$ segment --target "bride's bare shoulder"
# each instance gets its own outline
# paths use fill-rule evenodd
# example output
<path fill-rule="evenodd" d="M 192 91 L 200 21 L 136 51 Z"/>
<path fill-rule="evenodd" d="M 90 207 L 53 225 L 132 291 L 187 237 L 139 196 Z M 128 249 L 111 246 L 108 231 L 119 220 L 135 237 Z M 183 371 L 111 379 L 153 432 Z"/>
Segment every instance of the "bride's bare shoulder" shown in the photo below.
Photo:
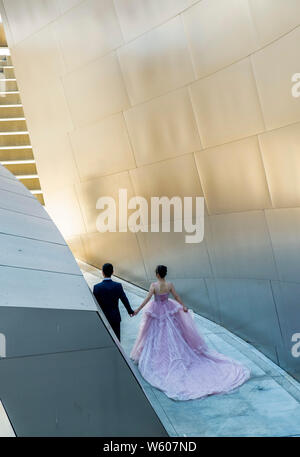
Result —
<path fill-rule="evenodd" d="M 166 284 L 167 291 L 170 292 L 171 292 L 173 287 L 173 283 L 168 281 Z"/>

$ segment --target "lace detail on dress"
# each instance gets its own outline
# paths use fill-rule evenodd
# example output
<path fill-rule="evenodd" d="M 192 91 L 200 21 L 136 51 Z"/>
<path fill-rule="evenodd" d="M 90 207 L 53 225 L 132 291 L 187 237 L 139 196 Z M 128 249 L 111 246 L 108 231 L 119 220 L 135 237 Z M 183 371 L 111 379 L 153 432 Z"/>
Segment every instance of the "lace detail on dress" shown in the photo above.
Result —
<path fill-rule="evenodd" d="M 177 313 L 183 307 L 178 303 L 169 299 L 169 292 L 162 294 L 155 294 L 155 298 L 145 310 L 144 313 L 149 315 L 154 318 L 159 320 L 167 318 L 167 317 Z M 170 306 L 170 302 L 171 304 L 173 306 Z"/>

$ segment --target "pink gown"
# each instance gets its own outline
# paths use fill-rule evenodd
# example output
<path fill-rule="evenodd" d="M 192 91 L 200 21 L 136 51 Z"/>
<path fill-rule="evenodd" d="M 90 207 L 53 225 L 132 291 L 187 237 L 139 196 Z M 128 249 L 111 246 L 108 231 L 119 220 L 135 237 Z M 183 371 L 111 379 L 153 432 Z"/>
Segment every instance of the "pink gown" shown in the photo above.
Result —
<path fill-rule="evenodd" d="M 175 400 L 188 400 L 205 397 L 209 395 L 227 393 L 243 384 L 250 376 L 250 370 L 239 363 L 219 353 L 208 348 L 204 340 L 199 334 L 192 316 L 190 312 L 184 312 L 181 305 L 175 300 L 169 298 L 169 293 L 160 294 L 155 292 L 154 299 L 145 306 L 139 333 L 130 355 L 131 359 L 137 364 L 140 371 L 145 380 L 155 387 L 161 390 L 169 397 Z"/>

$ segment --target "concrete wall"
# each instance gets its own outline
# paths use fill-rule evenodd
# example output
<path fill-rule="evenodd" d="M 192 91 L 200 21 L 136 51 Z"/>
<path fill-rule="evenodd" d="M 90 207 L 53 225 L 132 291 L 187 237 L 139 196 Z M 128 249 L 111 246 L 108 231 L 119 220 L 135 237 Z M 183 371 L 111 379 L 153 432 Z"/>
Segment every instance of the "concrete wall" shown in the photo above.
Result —
<path fill-rule="evenodd" d="M 294 374 L 299 373 L 299 361 L 291 356 L 291 335 L 300 331 L 299 303 L 300 283 L 300 185 L 300 101 L 291 95 L 291 75 L 299 72 L 300 0 L 24 0 L 2 0 L 2 10 L 47 208 L 77 256 L 99 267 L 106 259 L 116 263 L 118 275 L 147 287 L 157 263 L 169 264 L 170 274 L 187 303 L 200 313 L 222 324 L 254 344 L 279 364 Z M 198 245 L 185 245 L 183 235 L 141 233 L 101 234 L 96 231 L 96 200 L 102 195 L 116 195 L 120 187 L 128 188 L 130 195 L 206 196 L 207 213 L 204 242 Z"/>

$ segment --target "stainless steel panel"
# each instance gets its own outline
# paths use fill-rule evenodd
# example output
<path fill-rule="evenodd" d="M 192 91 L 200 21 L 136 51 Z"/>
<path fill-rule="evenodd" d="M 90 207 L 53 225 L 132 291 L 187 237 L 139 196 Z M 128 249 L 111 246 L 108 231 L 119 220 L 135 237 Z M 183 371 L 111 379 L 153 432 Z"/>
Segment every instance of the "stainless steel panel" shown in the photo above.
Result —
<path fill-rule="evenodd" d="M 246 58 L 212 75 L 202 79 L 192 85 L 191 90 L 192 99 L 197 117 L 203 147 L 209 147 L 229 142 L 256 134 L 260 132 L 264 131 L 264 124 L 258 97 L 256 85 L 253 74 L 250 59 Z"/>
<path fill-rule="evenodd" d="M 151 233 L 151 226 L 147 227 L 148 232 L 139 232 L 137 235 L 147 271 L 148 278 L 155 278 L 155 269 L 158 264 L 163 264 L 168 266 L 168 278 L 177 280 L 184 278 L 188 281 L 191 279 L 196 279 L 204 277 L 211 277 L 212 274 L 206 246 L 205 241 L 198 244 L 189 244 L 185 243 L 185 233 L 173 233 L 173 227 L 171 233 Z"/>
<path fill-rule="evenodd" d="M 42 2 L 39 0 L 3 0 L 3 2 L 10 26 L 14 41 L 17 43 L 37 31 L 44 26 L 55 19 L 58 15 L 57 2 L 52 0 L 43 0 Z"/>
<path fill-rule="evenodd" d="M 218 320 L 217 314 L 218 312 L 214 298 L 212 294 L 212 290 L 208 288 L 207 284 L 206 279 L 200 278 L 191 278 L 189 279 L 176 279 L 173 281 L 176 290 L 179 294 L 187 307 L 202 315 L 210 318 L 216 321 Z"/>
<path fill-rule="evenodd" d="M 150 206 L 152 197 L 160 197 L 165 196 L 169 198 L 176 196 L 183 198 L 186 197 L 201 197 L 203 194 L 193 154 L 187 154 L 182 156 L 157 163 L 138 168 L 130 171 L 130 174 L 136 195 L 146 198 Z"/>
<path fill-rule="evenodd" d="M 45 185 L 44 185 L 43 189 L 45 189 L 47 195 L 45 200 L 47 211 L 65 237 L 66 238 L 84 233 L 86 231 L 83 217 L 75 189 L 68 187 L 61 187 L 54 189 L 50 186 L 49 191 Z"/>
<path fill-rule="evenodd" d="M 186 88 L 175 91 L 146 103 L 135 107 L 125 112 L 125 117 L 134 150 L 137 166 L 141 166 L 152 163 L 202 149 L 196 123 L 188 91 Z"/>
<path fill-rule="evenodd" d="M 221 279 L 216 279 L 216 283 L 222 324 L 267 354 L 274 361 L 278 363 L 276 347 L 282 340 L 279 323 L 276 311 L 276 306 L 273 297 L 270 281 L 257 280 Z"/>
<path fill-rule="evenodd" d="M 247 56 L 253 52 L 258 48 L 258 43 L 256 30 L 250 12 L 248 0 L 202 0 L 186 11 L 183 15 L 186 30 L 190 45 L 198 79 L 201 78 L 232 64 L 242 58 Z"/>
<path fill-rule="evenodd" d="M 116 212 L 117 216 L 116 218 L 117 228 L 123 230 L 127 228 L 127 224 L 123 225 L 119 218 L 119 190 L 123 189 L 127 190 L 128 200 L 134 196 L 134 192 L 128 171 L 127 172 L 120 173 L 102 177 L 84 182 L 77 186 L 77 191 L 80 203 L 83 213 L 88 233 L 89 232 L 97 232 L 97 218 L 102 210 L 96 208 L 96 205 L 99 198 L 108 196 L 114 199 L 116 207 Z"/>
<path fill-rule="evenodd" d="M 300 206 L 300 159 L 299 155 L 300 133 L 300 124 L 296 123 L 289 126 L 267 132 L 259 136 L 259 140 L 267 179 L 273 204 L 275 208 L 284 207 L 290 207 Z"/>
<path fill-rule="evenodd" d="M 88 234 L 83 237 L 84 246 L 89 260 L 92 265 L 101 268 L 103 264 L 109 262 L 114 265 L 115 273 L 116 275 L 139 284 L 143 283 L 147 278 L 143 260 L 141 254 L 136 235 L 130 232 L 126 233 L 98 233 Z"/>
<path fill-rule="evenodd" d="M 114 52 L 91 62 L 68 74 L 63 77 L 63 83 L 65 94 L 75 126 L 82 126 L 119 112 L 129 107 L 129 102 L 118 60 Z"/>
<path fill-rule="evenodd" d="M 224 215 L 210 216 L 209 221 L 211 231 L 211 235 L 207 240 L 209 253 L 211 256 L 213 268 L 216 277 L 229 278 L 278 279 L 274 260 L 273 256 L 272 247 L 264 214 L 261 210 L 241 213 L 233 213 Z"/>
<path fill-rule="evenodd" d="M 220 213 L 238 211 L 245 211 L 268 208 L 272 207 L 264 168 L 258 143 L 257 137 L 251 137 L 246 139 L 213 148 L 210 148 L 196 153 L 196 160 L 201 181 L 208 208 L 210 213 Z"/>
<path fill-rule="evenodd" d="M 176 17 L 166 23 L 131 42 L 121 47 L 118 53 L 124 78 L 129 95 L 132 104 L 136 104 L 182 86 L 194 80 L 194 76 L 193 69 L 182 22 L 180 17 Z"/>
<path fill-rule="evenodd" d="M 127 42 L 128 41 L 155 27 L 184 10 L 197 1 L 198 0 L 118 0 L 114 1 L 124 36 Z"/>
<path fill-rule="evenodd" d="M 64 13 L 68 10 L 75 6 L 82 1 L 80 0 L 56 0 L 57 2 L 59 11 L 63 14 Z"/>
<path fill-rule="evenodd" d="M 70 137 L 72 142 L 75 158 L 80 176 L 81 180 L 84 181 L 130 169 L 135 167 L 135 162 L 123 115 L 118 114 L 100 121 L 78 129 L 70 133 Z M 87 150 L 88 152 L 88 160 L 87 157 Z"/>
<path fill-rule="evenodd" d="M 88 62 L 108 53 L 119 46 L 123 41 L 119 24 L 116 15 L 113 2 L 110 0 L 87 0 L 76 5 L 60 17 L 56 23 L 56 28 L 65 62 L 67 71 L 71 71 L 77 68 L 80 68 Z"/>
<path fill-rule="evenodd" d="M 292 29 L 300 24 L 300 5 L 298 0 L 262 0 L 249 0 L 249 2 L 253 18 L 257 31 L 261 47 L 277 39 L 281 36 L 292 30 Z"/>
<path fill-rule="evenodd" d="M 300 208 L 292 208 L 290 209 L 281 209 L 269 211 L 266 211 L 266 218 L 274 253 L 275 260 L 279 275 L 280 281 L 291 281 L 300 282 L 300 255 L 299 257 L 300 241 L 299 237 L 300 229 Z M 299 313 L 299 324 L 300 322 L 300 311 Z"/>
<path fill-rule="evenodd" d="M 79 259 L 86 262 L 87 258 L 82 238 L 81 236 L 75 236 L 67 239 L 67 243 L 73 254 L 76 259 Z"/>
<path fill-rule="evenodd" d="M 299 72 L 298 64 L 299 52 L 300 28 L 298 27 L 280 39 L 267 46 L 252 56 L 253 65 L 257 86 L 259 93 L 266 126 L 268 130 L 282 127 L 292 123 L 300 121 L 300 106 L 299 99 L 293 97 L 291 93 L 292 85 L 291 79 L 294 74 Z"/>

